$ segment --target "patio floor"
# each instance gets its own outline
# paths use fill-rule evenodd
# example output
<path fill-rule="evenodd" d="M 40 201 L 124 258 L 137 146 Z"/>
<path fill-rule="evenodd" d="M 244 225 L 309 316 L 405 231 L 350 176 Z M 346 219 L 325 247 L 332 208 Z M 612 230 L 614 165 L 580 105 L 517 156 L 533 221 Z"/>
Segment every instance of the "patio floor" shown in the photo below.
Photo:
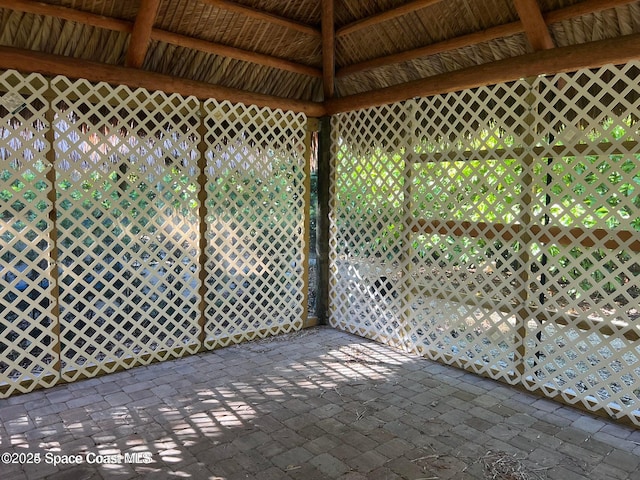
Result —
<path fill-rule="evenodd" d="M 640 460 L 640 430 L 610 422 L 450 367 L 405 354 L 385 346 L 322 326 L 301 332 L 144 367 L 23 395 L 0 401 L 0 478 L 105 479 L 149 478 L 236 479 L 422 479 L 637 479 Z M 54 460 L 78 463 L 54 466 Z"/>

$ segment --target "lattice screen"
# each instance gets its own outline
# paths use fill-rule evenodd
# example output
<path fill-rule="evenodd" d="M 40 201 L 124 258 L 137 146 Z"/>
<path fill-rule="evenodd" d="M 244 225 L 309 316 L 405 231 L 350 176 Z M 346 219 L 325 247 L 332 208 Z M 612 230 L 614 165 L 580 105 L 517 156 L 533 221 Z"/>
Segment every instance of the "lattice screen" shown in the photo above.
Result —
<path fill-rule="evenodd" d="M 403 214 L 406 200 L 405 181 L 410 134 L 409 128 L 410 116 L 401 103 L 346 115 L 335 116 L 332 120 L 332 129 L 335 133 L 332 193 L 333 211 L 331 218 L 333 233 L 330 237 L 330 247 L 332 254 L 330 288 L 330 304 L 333 325 L 348 331 L 397 346 L 404 345 L 405 339 L 402 321 L 405 303 L 402 297 L 403 267 L 407 260 L 403 250 L 405 230 Z"/>
<path fill-rule="evenodd" d="M 640 335 L 638 323 L 640 227 L 638 102 L 640 95 L 638 63 L 459 92 L 336 116 L 333 120 L 334 152 L 333 167 L 331 321 L 334 326 L 422 353 L 429 357 L 555 396 L 640 423 Z"/>
<path fill-rule="evenodd" d="M 304 219 L 306 214 L 305 189 L 305 151 L 306 119 L 304 115 L 208 100 L 205 104 L 208 149 L 207 154 L 207 274 L 206 347 L 212 348 L 302 328 L 306 286 L 303 276 L 305 262 Z"/>
<path fill-rule="evenodd" d="M 301 328 L 307 300 L 305 221 L 308 203 L 308 169 L 305 158 L 307 121 L 305 115 L 198 99 L 58 77 L 51 79 L 9 71 L 0 75 L 0 219 L 0 397 L 103 373 Z M 203 251 L 202 232 L 206 232 L 208 247 Z"/>
<path fill-rule="evenodd" d="M 197 99 L 98 84 L 57 77 L 52 79 L 56 159 L 61 332 L 63 376 L 70 380 L 140 363 L 196 352 L 199 348 L 199 325 L 198 263 L 199 235 L 197 185 L 199 136 L 197 132 L 200 104 Z"/>
<path fill-rule="evenodd" d="M 48 176 L 51 165 L 46 159 L 50 146 L 45 134 L 48 127 L 46 114 L 50 106 L 44 95 L 49 85 L 43 77 L 36 74 L 25 76 L 10 71 L 0 74 L 0 331 L 0 396 L 8 396 L 15 392 L 25 392 L 40 386 L 51 386 L 57 382 L 59 375 L 55 369 L 58 360 L 57 343 L 53 314 L 52 289 L 51 234 L 53 223 L 50 218 L 53 202 L 48 198 L 52 188 Z"/>
<path fill-rule="evenodd" d="M 532 389 L 540 389 L 550 396 L 560 395 L 570 403 L 580 402 L 590 409 L 604 409 L 613 416 L 631 416 L 637 423 L 640 412 L 640 221 L 640 128 L 638 107 L 640 100 L 640 64 L 634 64 L 537 79 L 536 86 L 538 111 L 537 128 L 539 134 L 536 152 L 539 163 L 533 173 L 534 200 L 533 209 L 535 229 L 532 242 L 531 317 L 537 320 L 528 322 L 526 340 L 527 354 L 525 386 Z"/>

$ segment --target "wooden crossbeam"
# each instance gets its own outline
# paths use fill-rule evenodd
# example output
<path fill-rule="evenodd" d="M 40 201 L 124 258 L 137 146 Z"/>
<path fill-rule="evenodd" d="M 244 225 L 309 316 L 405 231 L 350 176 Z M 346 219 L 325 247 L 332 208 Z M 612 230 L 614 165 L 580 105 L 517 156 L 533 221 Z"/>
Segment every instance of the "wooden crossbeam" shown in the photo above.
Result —
<path fill-rule="evenodd" d="M 78 10 L 67 7 L 26 0 L 0 0 L 0 8 L 38 15 L 49 16 L 100 28 L 127 33 L 133 32 L 133 23 L 123 20 L 104 16 Z"/>
<path fill-rule="evenodd" d="M 325 111 L 321 103 L 278 97 L 235 89 L 141 70 L 62 56 L 8 47 L 0 46 L 0 69 L 14 69 L 19 71 L 40 73 L 46 75 L 64 75 L 71 78 L 83 78 L 93 82 L 105 82 L 116 85 L 127 85 L 134 88 L 140 87 L 150 90 L 158 90 L 169 93 L 176 93 L 186 96 L 192 95 L 202 99 L 212 98 L 250 105 L 302 112 L 311 117 L 319 117 L 324 115 Z"/>
<path fill-rule="evenodd" d="M 203 3 L 222 9 L 243 15 L 244 16 L 277 25 L 309 35 L 320 38 L 321 34 L 320 30 L 315 27 L 273 14 L 243 5 L 227 0 L 199 0 Z"/>
<path fill-rule="evenodd" d="M 322 71 L 317 68 L 289 61 L 268 55 L 262 54 L 199 39 L 154 28 L 151 34 L 151 39 L 174 45 L 221 56 L 249 62 L 282 70 L 314 77 L 322 77 Z"/>
<path fill-rule="evenodd" d="M 334 17 L 334 0 L 322 0 L 322 16 L 321 20 L 322 30 L 322 45 L 323 67 L 323 84 L 324 100 L 334 97 L 335 85 L 335 40 Z"/>
<path fill-rule="evenodd" d="M 336 36 L 339 37 L 345 36 L 361 30 L 384 22 L 428 7 L 441 2 L 444 0 L 414 0 L 398 7 L 380 13 L 354 22 L 339 28 L 336 32 Z"/>
<path fill-rule="evenodd" d="M 168 32 L 153 28 L 150 35 L 152 39 L 205 52 L 279 69 L 316 77 L 321 77 L 322 73 L 319 69 L 272 56 L 258 53 Z M 131 22 L 80 11 L 74 9 L 25 0 L 0 0 L 0 8 L 24 12 L 32 14 L 49 16 L 105 29 L 127 33 L 131 33 L 134 29 L 134 24 Z"/>
<path fill-rule="evenodd" d="M 525 33 L 534 51 L 553 48 L 555 46 L 538 4 L 536 0 L 513 0 L 514 4 L 524 28 Z"/>
<path fill-rule="evenodd" d="M 372 59 L 340 68 L 336 73 L 336 78 L 341 78 L 364 71 L 391 65 L 471 46 L 475 44 L 523 33 L 526 29 L 521 21 L 497 26 L 485 30 L 435 43 L 430 45 Z M 552 12 L 548 12 L 543 15 L 544 21 L 547 25 L 617 7 L 632 3 L 638 0 L 588 0 L 581 3 Z"/>
<path fill-rule="evenodd" d="M 621 64 L 640 58 L 640 34 L 629 35 L 571 46 L 545 50 L 446 73 L 381 89 L 329 100 L 324 103 L 328 114 L 332 114 L 362 109 L 409 99 L 457 91 L 487 85 L 493 85 L 528 77 L 552 73 L 559 73 L 575 71 L 584 68 L 597 68 L 610 63 Z"/>
<path fill-rule="evenodd" d="M 508 24 L 498 26 L 482 31 L 439 42 L 420 48 L 381 57 L 340 68 L 336 73 L 336 78 L 342 78 L 356 73 L 403 62 L 426 57 L 471 46 L 475 44 L 509 36 L 523 32 L 523 27 L 521 22 L 513 22 Z"/>
<path fill-rule="evenodd" d="M 138 13 L 133 28 L 125 60 L 125 66 L 135 68 L 140 68 L 144 61 L 149 45 L 151 38 L 151 34 L 160 4 L 162 0 L 141 0 Z"/>

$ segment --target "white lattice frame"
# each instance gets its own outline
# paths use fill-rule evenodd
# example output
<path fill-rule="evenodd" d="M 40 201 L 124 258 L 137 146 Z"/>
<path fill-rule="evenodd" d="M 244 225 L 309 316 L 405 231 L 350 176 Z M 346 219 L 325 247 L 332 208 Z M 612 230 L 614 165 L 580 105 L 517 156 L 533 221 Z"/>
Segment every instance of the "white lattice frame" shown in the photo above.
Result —
<path fill-rule="evenodd" d="M 81 226 L 82 221 L 89 213 L 74 213 L 74 203 L 98 203 L 95 199 L 106 198 L 113 203 L 126 199 L 126 209 L 130 204 L 140 211 L 137 218 L 143 217 L 156 196 L 145 201 L 145 192 L 151 191 L 146 187 L 136 190 L 136 182 L 126 188 L 125 192 L 135 194 L 130 202 L 125 195 L 118 194 L 117 198 L 108 196 L 126 179 L 124 173 L 117 170 L 113 179 L 109 175 L 111 171 L 108 162 L 120 155 L 124 158 L 138 158 L 127 172 L 152 183 L 155 175 L 171 173 L 172 177 L 167 185 L 162 203 L 175 203 L 187 217 L 199 211 L 198 199 L 206 199 L 205 191 L 199 192 L 199 185 L 204 185 L 203 177 L 199 170 L 203 167 L 198 165 L 198 152 L 206 155 L 207 147 L 204 136 L 208 132 L 203 128 L 205 116 L 198 116 L 207 110 L 202 103 L 192 98 L 184 99 L 176 95 L 165 95 L 160 92 L 152 93 L 139 89 L 133 92 L 126 87 L 112 87 L 106 84 L 93 85 L 82 80 L 72 81 L 60 76 L 50 81 L 38 75 L 24 76 L 15 72 L 8 72 L 2 79 L 9 78 L 11 83 L 4 88 L 9 92 L 27 90 L 34 84 L 33 95 L 24 97 L 28 101 L 32 98 L 38 98 L 41 104 L 37 113 L 44 128 L 40 132 L 39 160 L 43 162 L 41 171 L 36 176 L 47 188 L 41 190 L 43 194 L 36 194 L 36 199 L 45 205 L 40 215 L 46 222 L 40 234 L 48 240 L 54 233 L 54 201 L 58 202 L 59 241 L 62 254 L 59 263 L 62 292 L 60 296 L 62 316 L 77 309 L 73 322 L 84 320 L 85 325 L 74 327 L 70 324 L 63 328 L 60 337 L 59 324 L 55 320 L 59 314 L 57 302 L 50 302 L 45 313 L 53 319 L 50 328 L 41 333 L 55 339 L 38 355 L 52 357 L 44 363 L 26 351 L 15 362 L 21 362 L 25 358 L 42 363 L 36 367 L 45 371 L 37 373 L 37 378 L 29 371 L 22 369 L 17 379 L 10 378 L 11 371 L 0 375 L 2 398 L 16 392 L 25 392 L 35 388 L 52 386 L 58 382 L 66 382 L 151 362 L 196 352 L 202 350 L 205 337 L 205 323 L 202 316 L 206 310 L 204 299 L 200 301 L 199 292 L 206 292 L 198 282 L 205 280 L 198 269 L 207 265 L 206 260 L 199 260 L 197 251 L 203 245 L 199 238 L 203 222 L 199 221 L 193 224 L 180 218 L 161 224 L 154 224 L 154 216 L 138 225 L 134 222 L 127 221 L 139 235 L 145 235 L 145 225 L 152 226 L 154 234 L 160 234 L 163 238 L 158 245 L 153 246 L 153 240 L 135 237 L 126 244 L 123 251 L 116 241 L 110 240 L 99 250 L 103 253 L 90 253 L 96 258 L 91 261 L 91 267 L 102 260 L 100 255 L 106 253 L 113 257 L 126 252 L 132 258 L 142 255 L 139 260 L 150 273 L 142 275 L 134 264 L 128 263 L 127 269 L 132 268 L 130 277 L 123 275 L 125 270 L 109 271 L 115 261 L 130 262 L 122 257 L 115 260 L 98 272 L 93 272 L 94 279 L 76 278 L 87 274 L 90 270 L 84 269 L 78 274 L 72 272 L 78 266 L 75 261 L 68 262 L 69 252 L 79 250 L 72 255 L 84 256 L 84 252 L 94 249 L 97 240 L 104 237 L 105 232 L 115 238 L 124 235 L 121 228 L 108 232 L 117 221 L 118 216 L 111 218 L 104 211 L 95 220 L 103 221 L 106 217 L 109 223 L 98 226 L 105 231 L 94 238 L 86 233 L 94 229 L 96 222 L 89 226 Z M 211 112 L 231 114 L 238 113 L 237 119 L 241 122 L 246 122 L 246 130 L 255 144 L 262 144 L 270 134 L 277 138 L 262 151 L 270 154 L 272 147 L 276 149 L 284 177 L 290 176 L 291 180 L 286 188 L 277 187 L 281 192 L 289 191 L 289 201 L 295 211 L 294 223 L 289 222 L 281 231 L 279 225 L 274 231 L 274 239 L 266 252 L 272 256 L 272 265 L 277 263 L 276 254 L 281 243 L 294 245 L 292 258 L 296 264 L 281 264 L 281 275 L 274 285 L 268 284 L 268 289 L 276 288 L 284 299 L 272 300 L 279 307 L 278 314 L 286 313 L 287 308 L 291 312 L 286 321 L 259 320 L 265 324 L 259 326 L 252 333 L 209 342 L 208 349 L 228 344 L 229 339 L 234 343 L 252 338 L 300 329 L 306 312 L 308 277 L 306 261 L 308 249 L 308 219 L 305 213 L 309 206 L 308 142 L 310 137 L 307 133 L 307 121 L 305 115 L 259 108 L 232 105 L 227 102 L 209 102 Z M 106 324 L 98 327 L 91 322 L 94 315 L 104 315 L 106 306 L 101 303 L 117 297 L 113 294 L 105 296 L 104 287 L 93 288 L 97 280 L 107 284 L 107 288 L 122 288 L 110 286 L 110 282 L 123 282 L 131 288 L 139 303 L 124 313 L 148 318 L 149 323 L 138 336 L 150 337 L 139 344 L 140 348 L 122 343 L 127 340 L 126 334 L 121 340 L 108 338 L 109 319 L 115 317 L 109 313 Z M 182 301 L 179 293 L 164 302 L 166 308 L 176 310 L 185 306 L 181 314 L 183 318 L 191 318 L 185 326 L 191 332 L 186 344 L 176 346 L 175 341 L 162 332 L 162 328 L 156 329 L 149 314 L 153 316 L 164 315 L 161 307 L 153 307 L 155 301 L 150 296 L 160 296 L 166 289 L 159 286 L 165 281 L 174 286 L 181 282 L 173 291 L 179 292 L 187 285 L 188 297 L 194 301 Z M 94 335 L 101 335 L 121 349 L 124 355 L 114 358 L 108 357 L 112 349 L 100 354 L 100 347 L 105 342 L 94 342 Z M 145 147 L 140 139 L 124 142 L 127 133 L 120 139 L 116 138 L 120 134 L 120 130 L 138 133 L 139 129 L 147 129 L 144 134 L 151 142 Z M 80 189 L 74 192 L 68 186 L 78 182 L 94 183 L 97 189 L 103 180 L 106 189 L 103 193 L 90 189 L 83 193 Z M 146 257 L 151 258 L 164 248 L 168 249 L 163 258 L 175 257 L 170 266 L 163 261 L 145 265 Z M 51 279 L 55 279 L 54 262 L 48 262 L 46 274 L 49 291 L 55 286 Z M 72 331 L 76 338 L 83 337 L 83 345 L 75 346 L 64 336 Z M 160 125 L 172 121 L 180 113 L 180 124 L 173 125 L 166 133 Z M 124 109 L 130 108 L 129 113 L 110 123 L 109 118 L 120 115 L 121 102 L 124 102 Z M 180 245 L 180 241 L 187 241 L 193 246 L 195 254 L 185 252 Z M 75 104 L 84 105 L 82 110 L 64 120 L 64 116 L 73 109 Z M 158 162 L 162 159 L 173 162 L 173 170 L 166 169 Z M 53 169 L 46 169 L 54 160 L 59 164 L 57 170 L 59 175 L 56 180 Z M 45 256 L 50 253 L 53 244 L 49 241 L 42 252 Z M 220 127 L 225 119 L 212 117 L 214 125 Z M 12 97 L 6 96 L 5 103 L 12 104 L 14 98 L 21 99 L 18 94 Z M 49 147 L 50 141 L 56 144 L 57 158 Z M 278 179 L 280 172 L 270 173 L 263 169 L 263 173 Z M 80 289 L 74 293 L 75 299 L 67 300 L 68 294 L 74 292 L 79 285 Z M 156 342 L 157 348 L 145 349 L 149 342 Z M 29 339 L 38 348 L 42 347 L 35 337 Z M 163 338 L 171 340 L 175 345 L 162 344 Z M 80 363 L 75 362 L 79 355 L 88 358 Z M 157 113 L 156 123 L 148 123 L 154 115 L 153 111 Z M 141 308 L 142 302 L 151 303 L 151 308 Z M 60 110 L 56 119 L 52 114 L 54 107 Z M 122 306 L 118 304 L 107 307 L 117 311 Z M 93 345 L 99 348 L 88 351 L 81 350 Z M 68 354 L 70 346 L 80 353 Z M 63 354 L 66 366 L 60 361 L 59 352 Z M 178 249 L 165 245 L 167 242 L 177 245 Z M 84 312 L 93 316 L 83 320 Z M 49 293 L 46 297 L 56 299 L 56 295 Z M 96 295 L 86 296 L 94 288 Z M 55 194 L 54 184 L 58 189 L 58 201 Z M 17 364 L 6 367 L 15 371 Z M 269 157 L 262 156 L 261 160 L 271 161 Z M 51 162 L 46 162 L 46 155 L 51 156 Z M 118 245 L 118 251 L 109 251 Z M 20 343 L 22 336 L 13 341 Z M 161 335 L 154 338 L 154 331 Z M 58 133 L 54 139 L 54 127 Z M 12 242 L 8 235 L 4 240 Z M 122 324 L 129 320 L 124 316 Z M 57 106 L 64 104 L 61 111 Z M 267 132 L 263 126 L 270 126 Z M 24 295 L 18 294 L 18 301 Z M 100 305 L 94 303 L 100 298 Z M 160 128 L 156 136 L 155 128 Z M 267 163 L 264 168 L 272 168 Z M 105 278 L 105 272 L 109 274 L 109 278 Z M 0 284 L 5 291 L 7 286 Z M 74 148 L 78 153 L 72 155 Z M 222 140 L 216 136 L 215 141 Z M 78 302 L 87 303 L 81 306 Z M 50 107 L 49 99 L 53 99 Z M 203 135 L 201 142 L 199 135 Z"/>
<path fill-rule="evenodd" d="M 638 65 L 632 64 L 619 68 L 607 67 L 596 72 L 581 72 L 577 74 L 535 79 L 525 83 L 516 101 L 503 110 L 508 115 L 511 107 L 521 99 L 523 108 L 520 114 L 507 119 L 506 127 L 517 127 L 518 131 L 501 133 L 502 140 L 490 145 L 486 139 L 470 135 L 471 143 L 461 137 L 432 145 L 421 155 L 425 161 L 465 161 L 470 153 L 480 159 L 503 158 L 516 158 L 524 160 L 519 180 L 524 187 L 518 197 L 525 200 L 524 207 L 513 217 L 524 225 L 533 225 L 529 230 L 515 223 L 476 220 L 469 222 L 445 218 L 432 221 L 417 221 L 411 216 L 406 220 L 413 231 L 428 235 L 464 239 L 484 238 L 489 244 L 500 239 L 504 245 L 517 240 L 525 247 L 520 254 L 500 260 L 503 264 L 518 261 L 510 277 L 516 280 L 512 291 L 503 292 L 513 300 L 483 300 L 472 293 L 488 286 L 488 282 L 482 280 L 469 290 L 456 291 L 445 286 L 452 281 L 459 283 L 468 278 L 468 274 L 450 272 L 448 277 L 436 277 L 430 288 L 416 291 L 414 279 L 421 278 L 413 263 L 403 263 L 405 281 L 396 286 L 407 290 L 402 297 L 407 299 L 409 305 L 421 296 L 420 291 L 444 299 L 455 300 L 469 314 L 481 307 L 497 315 L 501 312 L 513 315 L 514 320 L 508 336 L 502 338 L 513 343 L 509 356 L 513 359 L 511 367 L 488 368 L 455 354 L 440 354 L 428 347 L 417 345 L 413 337 L 424 338 L 425 319 L 421 317 L 411 320 L 417 313 L 416 309 L 409 308 L 400 322 L 404 326 L 405 336 L 399 343 L 433 358 L 511 382 L 522 382 L 528 388 L 541 391 L 550 396 L 560 396 L 568 403 L 578 403 L 590 410 L 604 409 L 614 417 L 628 416 L 633 422 L 640 422 L 638 410 L 640 395 L 630 393 L 634 385 L 638 393 L 640 351 L 638 345 L 638 331 L 627 321 L 587 318 L 588 313 L 570 316 L 562 312 L 566 305 L 578 305 L 559 296 L 560 304 L 552 299 L 548 305 L 540 303 L 539 293 L 549 286 L 561 293 L 564 287 L 546 273 L 543 253 L 550 247 L 559 248 L 557 255 L 577 240 L 580 249 L 586 252 L 595 245 L 608 251 L 598 265 L 610 264 L 617 271 L 607 273 L 603 267 L 588 267 L 589 264 L 598 262 L 584 253 L 573 261 L 565 254 L 567 265 L 553 271 L 556 279 L 578 275 L 576 286 L 582 274 L 582 281 L 593 284 L 588 291 L 595 295 L 601 282 L 618 283 L 616 295 L 624 294 L 623 304 L 637 312 L 637 296 L 633 282 L 623 287 L 622 281 L 632 280 L 637 272 L 628 269 L 634 266 L 614 252 L 621 250 L 637 255 L 640 244 L 632 228 L 613 230 L 605 228 L 566 228 L 539 220 L 552 213 L 535 202 L 547 195 L 553 195 L 559 186 L 541 184 L 538 159 L 547 156 L 553 157 L 564 152 L 575 155 L 611 155 L 614 151 L 623 157 L 618 163 L 633 161 L 633 151 L 638 159 L 638 133 L 622 123 L 627 114 L 637 115 L 632 98 L 637 98 Z M 344 214 L 338 199 L 345 184 L 339 166 L 343 160 L 334 157 L 331 218 L 333 235 L 332 242 L 331 321 L 334 326 L 389 343 L 398 343 L 386 336 L 380 327 L 375 325 L 374 303 L 380 303 L 378 298 L 368 298 L 369 306 L 354 311 L 347 308 L 356 291 L 365 291 L 369 284 L 365 278 L 352 275 L 340 265 L 341 260 L 337 255 L 341 243 L 348 241 L 351 236 L 335 222 Z M 367 149 L 375 149 L 381 141 L 374 133 L 386 129 L 391 151 L 397 152 L 404 139 L 394 136 L 392 126 L 400 125 L 399 114 L 394 118 L 390 118 L 388 107 L 344 114 L 333 119 L 334 156 L 351 148 L 360 149 L 361 155 L 366 155 Z M 539 369 L 536 358 L 546 347 L 535 338 L 545 338 L 548 332 L 541 333 L 540 326 L 547 322 L 572 335 L 579 335 L 574 339 L 560 339 L 559 348 L 567 351 L 562 363 L 584 369 L 589 362 L 599 362 L 598 378 L 593 372 L 591 392 L 598 388 L 599 399 L 587 390 L 585 394 L 578 394 L 559 385 L 552 385 L 542 377 L 536 381 Z M 570 89 L 574 78 L 580 78 L 582 85 L 569 93 L 574 97 L 581 97 L 598 116 L 586 119 L 581 125 L 582 130 L 565 128 L 555 142 L 546 145 L 537 139 L 547 131 L 558 137 L 556 132 L 539 127 L 547 113 L 547 107 L 537 108 L 546 92 L 556 89 L 554 96 L 560 98 Z M 491 89 L 514 88 L 512 83 L 510 87 L 496 86 L 441 96 L 433 99 L 437 106 L 424 116 L 430 120 L 422 126 L 426 129 L 435 128 L 435 132 L 447 125 L 447 116 L 455 112 L 468 123 L 480 123 L 485 118 L 475 114 L 483 108 L 481 95 L 491 95 Z M 609 179 L 610 185 L 598 188 L 611 204 L 626 205 L 626 212 L 637 212 L 630 198 L 607 194 L 613 187 L 638 184 L 637 177 L 632 177 L 637 170 L 637 162 L 633 170 L 625 163 L 626 170 Z M 565 112 L 581 120 L 585 118 L 570 101 L 565 101 L 562 113 L 549 109 L 549 117 L 562 119 Z M 592 130 L 594 139 L 573 147 L 567 135 Z M 580 261 L 585 262 L 589 271 L 600 268 L 600 280 L 594 280 L 575 270 L 575 264 Z M 366 255 L 362 258 L 351 260 L 352 265 L 366 264 L 373 265 Z M 417 108 L 410 102 L 406 102 L 406 112 L 426 110 L 424 106 Z M 352 217 L 353 226 L 366 223 L 366 215 L 359 218 Z M 362 320 L 354 320 L 356 315 L 368 317 L 368 328 L 362 328 Z M 615 139 L 614 131 L 619 127 L 628 132 Z M 505 144 L 510 133 L 515 133 L 516 143 Z M 471 110 L 466 107 L 473 102 L 480 102 Z M 504 325 L 504 321 L 497 318 L 495 326 Z M 441 115 L 439 123 L 432 127 L 434 119 Z M 416 133 L 414 141 L 419 143 L 421 133 Z M 504 91 L 498 91 L 500 99 L 506 98 Z M 578 219 L 591 219 L 580 212 Z M 594 91 L 593 100 L 587 100 L 591 94 L 587 89 Z M 636 137 L 632 142 L 627 140 L 629 134 Z M 634 219 L 626 213 L 621 219 Z M 363 268 L 354 266 L 352 272 L 357 272 Z M 475 347 L 482 351 L 482 346 L 472 342 Z M 599 80 L 604 73 L 609 80 Z M 617 92 L 610 87 L 615 81 Z M 500 291 L 489 288 L 485 293 Z M 546 359 L 545 368 L 552 368 Z M 424 105 L 424 100 L 416 100 L 420 105 Z M 411 205 L 405 205 L 406 210 L 411 211 Z M 608 138 L 604 145 L 600 138 Z M 466 254 L 472 251 L 463 249 L 462 253 Z M 613 108 L 622 113 L 611 113 Z M 527 120 L 519 125 L 520 119 Z"/>
<path fill-rule="evenodd" d="M 53 202 L 50 196 L 52 182 L 50 157 L 51 147 L 47 133 L 49 102 L 47 98 L 48 81 L 39 74 L 23 75 L 13 71 L 0 73 L 0 104 L 3 111 L 2 134 L 0 138 L 0 149 L 2 153 L 0 187 L 3 215 L 8 211 L 9 219 L 0 218 L 0 278 L 3 283 L 0 290 L 1 318 L 3 325 L 0 341 L 6 354 L 0 360 L 4 364 L 0 374 L 0 398 L 54 385 L 60 378 L 58 371 L 59 357 L 55 319 L 55 303 L 52 299 L 55 285 L 53 254 L 54 246 L 51 236 L 53 229 Z M 32 281 L 34 276 L 47 280 Z"/>

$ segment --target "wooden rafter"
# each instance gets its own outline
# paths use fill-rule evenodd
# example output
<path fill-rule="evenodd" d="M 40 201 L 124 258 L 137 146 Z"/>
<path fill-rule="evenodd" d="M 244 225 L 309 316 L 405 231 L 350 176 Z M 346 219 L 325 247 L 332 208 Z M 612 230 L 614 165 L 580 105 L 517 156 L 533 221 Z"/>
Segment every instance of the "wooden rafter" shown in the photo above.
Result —
<path fill-rule="evenodd" d="M 320 37 L 321 33 L 319 29 L 310 25 L 294 21 L 290 19 L 249 7 L 227 0 L 200 0 L 201 2 L 215 7 L 221 9 L 238 13 L 244 16 L 277 25 L 309 35 Z"/>
<path fill-rule="evenodd" d="M 157 40 L 206 52 L 224 56 L 238 60 L 246 61 L 270 67 L 316 77 L 320 77 L 322 73 L 319 69 L 272 56 L 232 47 L 172 33 L 153 28 L 151 32 L 151 38 Z M 128 33 L 133 31 L 134 24 L 131 22 L 80 11 L 74 9 L 25 0 L 0 0 L 0 8 L 19 11 L 32 14 L 49 16 L 101 28 Z"/>
<path fill-rule="evenodd" d="M 153 27 L 161 1 L 162 0 L 141 0 L 137 16 L 133 28 L 126 56 L 125 65 L 126 67 L 140 68 L 144 61 L 150 42 Z"/>
<path fill-rule="evenodd" d="M 402 101 L 407 99 L 451 92 L 487 85 L 498 84 L 522 78 L 551 73 L 569 72 L 584 68 L 597 68 L 609 63 L 622 64 L 640 58 L 640 33 L 620 37 L 536 52 L 442 74 L 377 90 L 329 100 L 325 102 L 328 115 Z"/>
<path fill-rule="evenodd" d="M 638 1 L 636 0 L 586 0 L 574 5 L 557 10 L 552 12 L 548 12 L 543 15 L 545 21 L 548 25 L 573 18 L 595 13 L 606 10 L 626 5 Z"/>
<path fill-rule="evenodd" d="M 133 28 L 133 23 L 128 21 L 108 17 L 61 6 L 48 4 L 29 0 L 0 0 L 0 8 L 38 15 L 49 16 L 96 27 L 121 32 L 130 33 Z"/>
<path fill-rule="evenodd" d="M 46 75 L 64 75 L 71 78 L 82 78 L 95 82 L 105 82 L 117 85 L 127 85 L 134 88 L 142 88 L 180 94 L 186 96 L 192 95 L 202 99 L 213 98 L 251 105 L 262 106 L 305 113 L 309 116 L 324 116 L 324 107 L 321 103 L 291 99 L 244 91 L 232 88 L 214 85 L 208 83 L 184 79 L 152 72 L 62 56 L 8 47 L 0 46 L 0 69 L 13 69 L 25 72 L 34 72 Z"/>
<path fill-rule="evenodd" d="M 536 0 L 513 0 L 514 4 L 524 28 L 525 33 L 534 51 L 553 48 L 555 46 L 538 4 Z"/>
<path fill-rule="evenodd" d="M 490 28 L 486 30 L 439 42 L 423 47 L 378 58 L 347 66 L 340 69 L 336 72 L 336 77 L 340 78 L 364 71 L 425 57 L 474 45 L 475 44 L 521 33 L 523 29 L 521 22 L 514 22 Z"/>
<path fill-rule="evenodd" d="M 335 40 L 334 17 L 334 0 L 322 0 L 322 16 L 321 20 L 322 32 L 323 79 L 323 85 L 324 99 L 326 100 L 333 97 L 335 89 Z"/>
<path fill-rule="evenodd" d="M 337 70 L 336 77 L 340 78 L 376 68 L 382 67 L 413 60 L 470 46 L 479 43 L 518 34 L 524 32 L 524 26 L 522 22 L 519 21 L 497 26 L 481 31 L 418 48 L 380 57 L 343 67 Z M 636 0 L 587 0 L 582 3 L 544 14 L 543 18 L 547 25 L 621 6 L 638 1 Z"/>
<path fill-rule="evenodd" d="M 314 77 L 322 77 L 322 72 L 318 68 L 312 67 L 271 56 L 232 47 L 166 31 L 158 29 L 153 29 L 151 36 L 152 39 L 174 45 L 212 54 L 249 62 L 282 70 Z"/>
<path fill-rule="evenodd" d="M 444 0 L 415 0 L 400 6 L 360 20 L 354 22 L 339 28 L 336 32 L 337 37 L 345 36 L 355 32 L 384 22 L 428 7 L 441 2 Z"/>

